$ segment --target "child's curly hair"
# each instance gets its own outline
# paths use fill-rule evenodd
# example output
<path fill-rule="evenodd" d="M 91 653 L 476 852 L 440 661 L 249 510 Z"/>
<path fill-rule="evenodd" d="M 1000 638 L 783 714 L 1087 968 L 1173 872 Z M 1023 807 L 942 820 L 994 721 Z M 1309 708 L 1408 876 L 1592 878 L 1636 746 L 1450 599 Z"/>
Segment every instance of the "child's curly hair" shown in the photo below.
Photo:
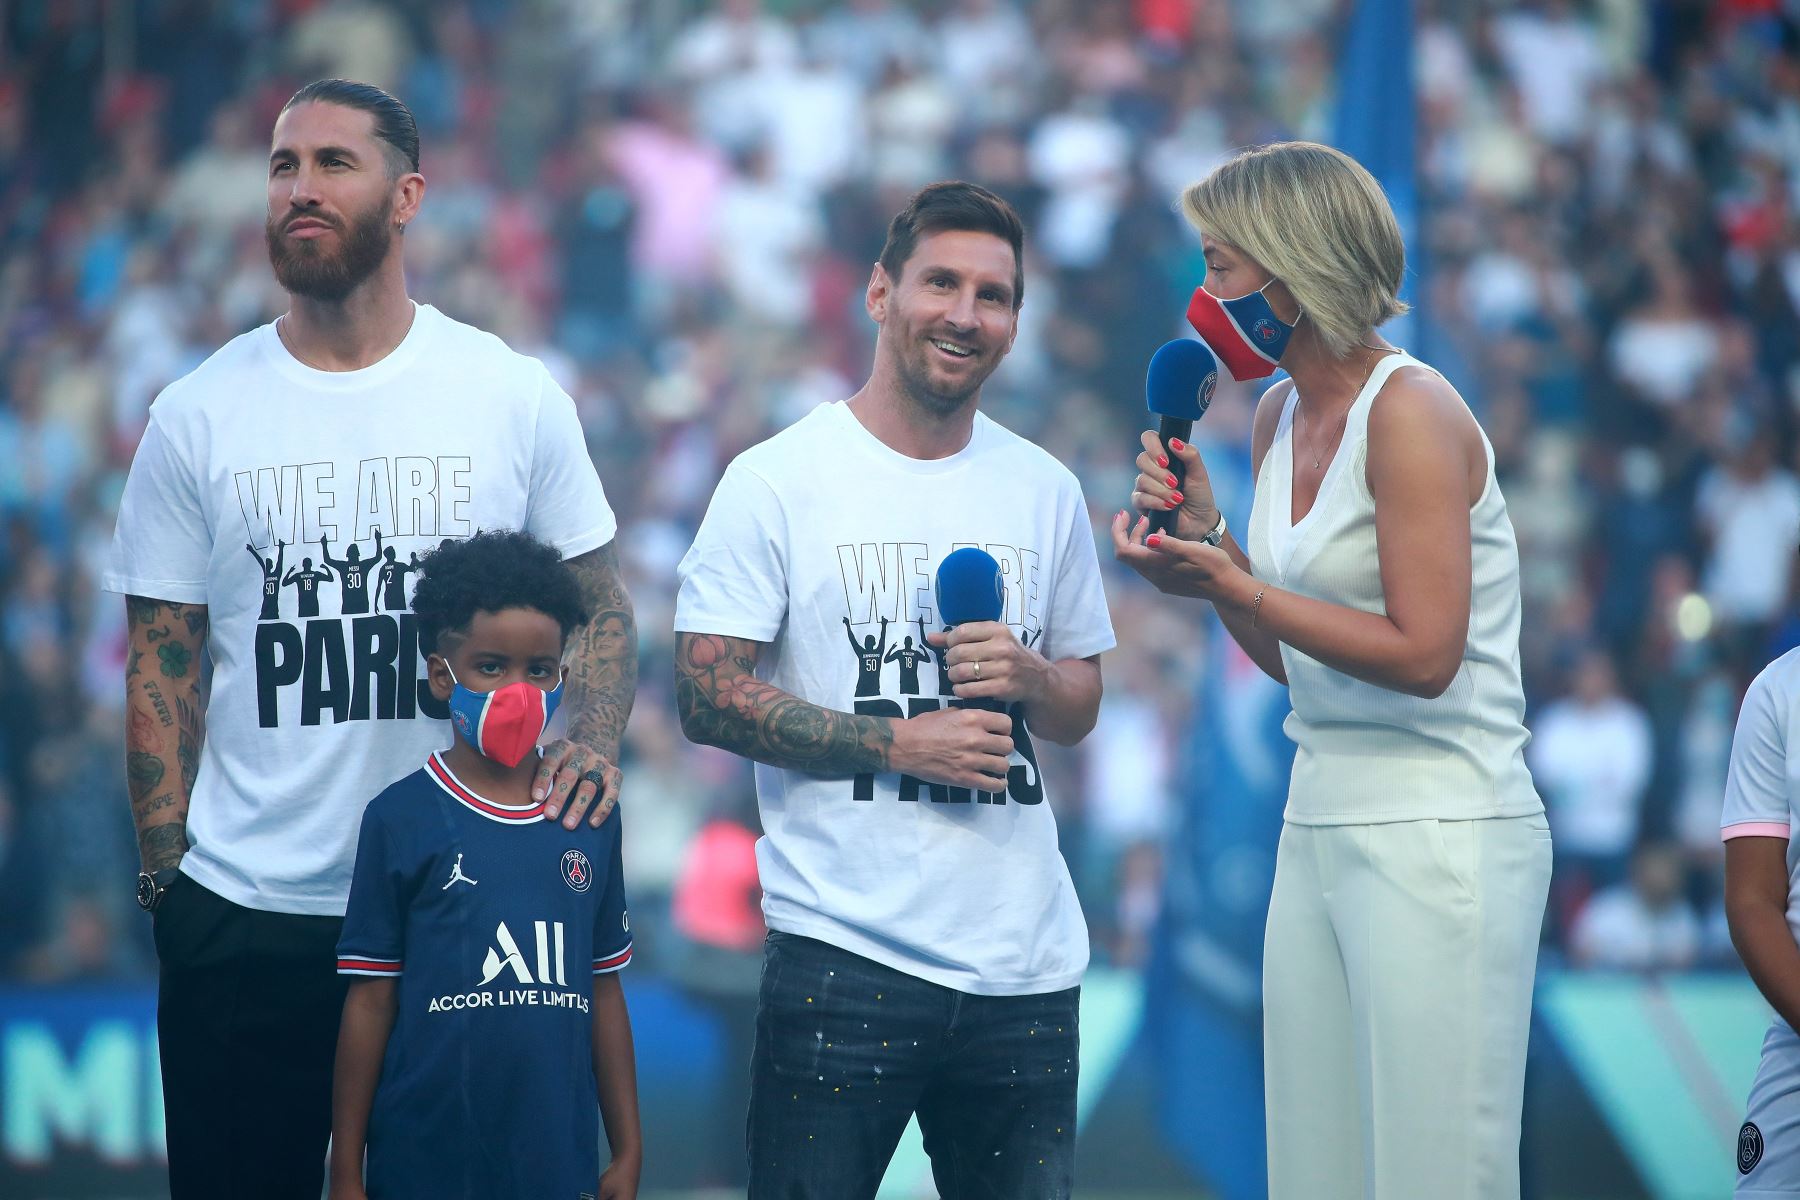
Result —
<path fill-rule="evenodd" d="M 554 548 L 522 531 L 484 531 L 464 540 L 450 540 L 421 557 L 412 610 L 417 620 L 420 649 L 427 654 L 440 653 L 440 638 L 466 629 L 477 612 L 496 612 L 511 608 L 530 608 L 557 620 L 565 637 L 588 620 L 575 577 Z"/>

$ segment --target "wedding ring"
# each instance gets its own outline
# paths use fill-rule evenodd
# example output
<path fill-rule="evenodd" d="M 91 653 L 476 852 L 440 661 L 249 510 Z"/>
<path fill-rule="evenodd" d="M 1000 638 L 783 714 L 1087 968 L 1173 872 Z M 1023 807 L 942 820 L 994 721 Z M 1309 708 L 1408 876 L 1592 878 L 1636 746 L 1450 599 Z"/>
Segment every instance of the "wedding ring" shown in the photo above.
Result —
<path fill-rule="evenodd" d="M 981 674 L 981 662 L 976 660 L 973 664 L 974 678 L 979 681 Z"/>

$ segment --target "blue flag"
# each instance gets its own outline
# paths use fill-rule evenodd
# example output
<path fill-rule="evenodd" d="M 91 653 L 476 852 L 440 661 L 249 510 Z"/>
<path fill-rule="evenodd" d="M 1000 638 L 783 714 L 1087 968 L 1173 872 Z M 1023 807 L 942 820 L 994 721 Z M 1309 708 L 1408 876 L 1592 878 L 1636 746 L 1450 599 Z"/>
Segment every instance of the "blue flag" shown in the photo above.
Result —
<path fill-rule="evenodd" d="M 1417 111 L 1412 0 L 1356 0 L 1350 11 L 1339 64 L 1338 95 L 1334 136 L 1337 147 L 1360 162 L 1383 186 L 1398 220 L 1409 260 L 1401 295 L 1411 304 L 1424 295 L 1425 248 L 1421 235 L 1421 200 L 1418 167 Z M 1410 315 L 1396 319 L 1382 330 L 1391 342 L 1411 349 L 1417 357 L 1427 357 L 1425 321 Z"/>

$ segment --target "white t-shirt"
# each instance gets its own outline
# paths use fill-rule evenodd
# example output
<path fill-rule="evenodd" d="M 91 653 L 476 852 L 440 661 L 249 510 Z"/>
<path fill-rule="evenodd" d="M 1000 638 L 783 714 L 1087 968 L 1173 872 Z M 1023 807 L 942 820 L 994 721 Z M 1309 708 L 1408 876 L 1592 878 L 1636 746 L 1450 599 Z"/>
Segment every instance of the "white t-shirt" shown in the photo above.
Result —
<path fill-rule="evenodd" d="M 1702 580 L 1703 591 L 1725 620 L 1755 622 L 1772 620 L 1781 614 L 1787 598 L 1793 548 L 1800 539 L 1800 480 L 1784 469 L 1772 469 L 1756 481 L 1746 481 L 1716 467 L 1702 479 L 1697 496 L 1697 510 L 1714 538 Z"/>
<path fill-rule="evenodd" d="M 1637 835 L 1644 797 L 1653 768 L 1653 731 L 1647 714 L 1638 706 L 1616 695 L 1591 706 L 1569 698 L 1546 707 L 1527 753 L 1532 775 L 1546 796 L 1548 816 L 1559 851 L 1599 855 L 1628 853 Z"/>
<path fill-rule="evenodd" d="M 737 457 L 718 486 L 695 543 L 681 563 L 675 629 L 763 642 L 756 675 L 823 708 L 902 717 L 940 707 L 952 693 L 920 631 L 937 629 L 933 584 L 938 563 L 956 547 L 982 546 L 1001 563 L 1006 587 L 1004 622 L 1048 660 L 1092 657 L 1115 645 L 1085 504 L 1074 476 L 1041 449 L 978 414 L 969 445 L 948 459 L 924 461 L 903 456 L 869 433 L 845 403 L 822 405 L 785 431 Z M 764 834 L 757 849 L 768 926 L 825 941 L 928 981 L 975 994 L 1033 994 L 1073 987 L 1088 963 L 1087 937 L 1031 742 L 1015 713 L 1015 751 L 1007 795 L 997 804 L 891 773 L 834 779 L 757 764 L 756 777 Z"/>
<path fill-rule="evenodd" d="M 1631 887 L 1623 884 L 1599 893 L 1582 909 L 1571 933 L 1572 948 L 1579 962 L 1591 967 L 1645 971 L 1685 970 L 1695 963 L 1701 948 L 1702 932 L 1699 918 L 1685 898 L 1677 898 L 1660 909 L 1651 909 Z"/>
<path fill-rule="evenodd" d="M 236 338 L 157 398 L 126 484 L 104 587 L 110 591 L 207 606 L 214 671 L 201 764 L 191 799 L 184 873 L 237 904 L 269 911 L 340 916 L 345 909 L 361 813 L 368 801 L 449 742 L 447 712 L 428 692 L 410 605 L 413 555 L 484 529 L 524 529 L 571 557 L 607 544 L 617 528 L 587 451 L 573 403 L 537 361 L 510 351 L 500 340 L 420 304 L 406 338 L 379 363 L 350 373 L 314 371 L 287 353 L 272 323 Z M 199 663 L 144 663 L 151 679 L 166 666 L 197 673 Z"/>
<path fill-rule="evenodd" d="M 1721 823 L 1723 840 L 1744 836 L 1769 836 L 1789 839 L 1786 855 L 1790 878 L 1787 924 L 1800 942 L 1800 871 L 1792 832 L 1796 811 L 1800 809 L 1800 648 L 1783 654 L 1757 676 L 1746 693 L 1736 726 L 1724 794 Z"/>

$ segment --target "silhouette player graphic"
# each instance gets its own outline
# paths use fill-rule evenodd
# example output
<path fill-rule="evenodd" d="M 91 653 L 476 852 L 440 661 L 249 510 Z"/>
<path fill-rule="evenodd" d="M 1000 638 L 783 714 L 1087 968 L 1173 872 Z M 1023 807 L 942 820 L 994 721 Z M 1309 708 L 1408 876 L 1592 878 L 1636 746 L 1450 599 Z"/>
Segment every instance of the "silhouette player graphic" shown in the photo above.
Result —
<path fill-rule="evenodd" d="M 321 560 L 337 571 L 341 586 L 340 612 L 344 615 L 367 614 L 370 610 L 369 581 L 369 564 L 361 559 L 359 547 L 353 543 L 347 546 L 347 559 L 334 559 L 329 554 L 327 537 L 320 536 Z"/>
<path fill-rule="evenodd" d="M 447 890 L 457 882 L 463 882 L 472 886 L 476 885 L 478 881 L 465 875 L 462 870 L 463 854 L 459 852 L 456 856 L 450 878 L 439 890 Z"/>
<path fill-rule="evenodd" d="M 282 580 L 283 586 L 292 585 L 297 587 L 299 598 L 299 619 L 319 617 L 318 584 L 333 578 L 332 572 L 326 568 L 314 569 L 311 557 L 304 557 L 300 567 L 289 570 Z"/>
<path fill-rule="evenodd" d="M 903 694 L 916 695 L 920 694 L 919 671 L 920 660 L 931 657 L 926 650 L 916 647 L 911 636 L 905 636 L 902 646 L 897 646 L 885 656 L 884 662 L 898 661 L 900 665 L 901 680 L 900 689 Z"/>
<path fill-rule="evenodd" d="M 406 575 L 418 571 L 418 555 L 416 551 L 411 554 L 408 562 L 399 561 L 395 550 L 391 545 L 383 547 L 381 531 L 377 528 L 374 532 L 378 560 L 381 564 L 378 570 L 379 591 L 376 598 L 376 611 L 396 612 L 406 610 L 409 606 L 405 579 Z"/>
<path fill-rule="evenodd" d="M 881 631 L 879 641 L 875 635 L 867 635 L 863 642 L 859 644 L 847 617 L 842 619 L 853 651 L 859 661 L 859 674 L 855 697 L 875 697 L 880 695 L 881 671 L 886 651 L 889 619 L 880 618 Z"/>
<path fill-rule="evenodd" d="M 947 649 L 935 650 L 925 640 L 926 632 L 925 623 L 922 616 L 917 621 L 922 652 L 929 656 L 936 666 L 938 677 L 937 691 L 940 696 L 948 698 L 954 696 L 953 685 L 949 675 L 949 667 L 947 663 Z"/>
<path fill-rule="evenodd" d="M 279 620 L 279 592 L 282 568 L 287 543 L 277 540 L 278 554 L 274 559 L 265 559 L 255 548 L 253 544 L 247 543 L 246 548 L 256 560 L 263 572 L 262 603 L 259 621 Z"/>

